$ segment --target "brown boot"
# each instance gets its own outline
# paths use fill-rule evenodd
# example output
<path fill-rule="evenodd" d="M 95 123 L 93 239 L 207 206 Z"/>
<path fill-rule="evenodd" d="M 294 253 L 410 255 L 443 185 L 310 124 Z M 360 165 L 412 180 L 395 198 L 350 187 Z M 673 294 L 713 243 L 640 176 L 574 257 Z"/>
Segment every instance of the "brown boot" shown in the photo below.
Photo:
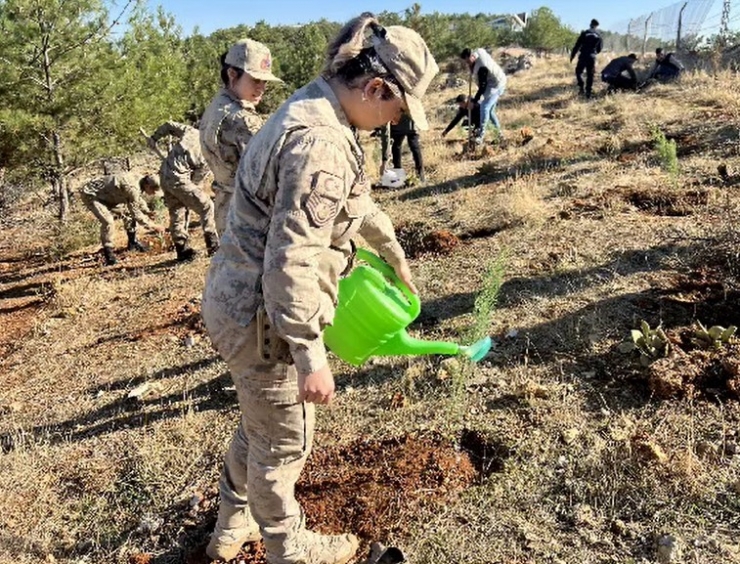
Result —
<path fill-rule="evenodd" d="M 103 247 L 103 253 L 104 261 L 105 265 L 110 266 L 117 264 L 117 259 L 114 254 L 112 249 L 108 247 Z"/>
<path fill-rule="evenodd" d="M 359 546 L 359 541 L 357 537 L 351 534 L 338 535 L 334 536 L 328 535 L 323 535 L 309 531 L 304 532 L 306 544 L 302 556 L 298 561 L 307 564 L 346 564 L 354 558 Z"/>
<path fill-rule="evenodd" d="M 189 261 L 194 260 L 196 256 L 196 252 L 191 248 L 187 246 L 187 243 L 176 243 L 175 248 L 177 257 L 177 261 L 181 262 L 185 262 Z"/>
<path fill-rule="evenodd" d="M 216 253 L 218 249 L 220 244 L 218 235 L 214 233 L 205 233 L 205 239 L 207 251 L 208 256 L 212 256 Z"/>
<path fill-rule="evenodd" d="M 223 503 L 219 506 L 219 513 L 216 526 L 205 552 L 211 559 L 229 561 L 236 558 L 244 544 L 256 542 L 261 538 L 259 527 L 249 513 L 229 506 Z"/>

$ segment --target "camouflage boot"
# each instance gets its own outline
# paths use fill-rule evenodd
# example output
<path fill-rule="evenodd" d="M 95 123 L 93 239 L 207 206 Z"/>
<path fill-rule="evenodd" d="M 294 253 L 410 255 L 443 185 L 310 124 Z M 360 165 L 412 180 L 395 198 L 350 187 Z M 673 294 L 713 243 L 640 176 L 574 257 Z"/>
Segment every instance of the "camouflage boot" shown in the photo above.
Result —
<path fill-rule="evenodd" d="M 187 243 L 176 243 L 175 246 L 177 257 L 177 261 L 184 262 L 193 260 L 196 256 L 196 252 L 191 248 L 187 246 Z"/>
<path fill-rule="evenodd" d="M 359 541 L 355 535 L 348 534 L 333 536 L 327 535 L 323 535 L 310 531 L 304 531 L 305 539 L 305 547 L 301 556 L 298 561 L 304 564 L 346 564 L 354 558 L 359 546 Z"/>
<path fill-rule="evenodd" d="M 256 542 L 261 538 L 259 527 L 249 513 L 232 507 L 222 502 L 219 508 L 217 524 L 206 549 L 206 553 L 210 559 L 229 561 L 236 558 L 244 544 Z"/>
<path fill-rule="evenodd" d="M 220 244 L 218 235 L 214 233 L 205 233 L 205 239 L 207 251 L 208 256 L 212 256 L 216 253 L 218 249 Z"/>
<path fill-rule="evenodd" d="M 103 253 L 105 265 L 110 266 L 117 264 L 117 260 L 111 248 L 107 247 L 103 247 L 102 251 Z"/>
<path fill-rule="evenodd" d="M 141 243 L 136 239 L 136 233 L 131 231 L 127 232 L 128 239 L 128 243 L 127 250 L 130 251 L 146 252 L 149 250 L 148 246 Z"/>

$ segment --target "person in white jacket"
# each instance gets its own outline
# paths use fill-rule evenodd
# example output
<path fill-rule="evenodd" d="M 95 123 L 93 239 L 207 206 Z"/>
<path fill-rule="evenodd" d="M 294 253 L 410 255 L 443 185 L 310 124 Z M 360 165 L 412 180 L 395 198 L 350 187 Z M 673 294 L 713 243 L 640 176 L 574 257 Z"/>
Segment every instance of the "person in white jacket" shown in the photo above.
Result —
<path fill-rule="evenodd" d="M 496 128 L 499 139 L 503 138 L 499 120 L 496 114 L 496 107 L 499 99 L 506 89 L 507 78 L 502 68 L 495 62 L 490 54 L 484 48 L 479 48 L 472 51 L 468 48 L 464 48 L 459 56 L 468 63 L 471 73 L 477 81 L 478 89 L 473 99 L 474 103 L 480 102 L 480 126 L 478 135 L 476 139 L 477 144 L 483 144 L 487 122 L 490 120 Z"/>

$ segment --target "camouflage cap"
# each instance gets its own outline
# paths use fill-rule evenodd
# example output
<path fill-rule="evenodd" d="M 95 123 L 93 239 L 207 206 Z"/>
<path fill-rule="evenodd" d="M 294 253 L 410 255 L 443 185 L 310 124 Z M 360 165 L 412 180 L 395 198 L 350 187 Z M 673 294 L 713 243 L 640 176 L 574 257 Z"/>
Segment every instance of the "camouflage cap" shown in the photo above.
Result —
<path fill-rule="evenodd" d="M 415 30 L 402 26 L 390 26 L 385 29 L 385 37 L 372 36 L 371 40 L 379 57 L 397 80 L 404 91 L 405 100 L 410 114 L 418 129 L 426 131 L 429 127 L 421 100 L 432 80 L 440 70 L 422 37 Z"/>
<path fill-rule="evenodd" d="M 231 66 L 242 70 L 256 80 L 273 81 L 283 82 L 272 73 L 272 60 L 269 48 L 265 45 L 259 42 L 249 39 L 244 39 L 239 41 L 230 48 L 225 58 L 225 63 Z"/>

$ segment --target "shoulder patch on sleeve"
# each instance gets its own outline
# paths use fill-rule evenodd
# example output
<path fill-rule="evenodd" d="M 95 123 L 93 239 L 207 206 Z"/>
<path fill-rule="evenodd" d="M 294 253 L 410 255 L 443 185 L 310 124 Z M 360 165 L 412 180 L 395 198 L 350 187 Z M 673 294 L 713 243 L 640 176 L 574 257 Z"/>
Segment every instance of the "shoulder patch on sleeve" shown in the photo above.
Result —
<path fill-rule="evenodd" d="M 312 223 L 318 227 L 323 227 L 333 221 L 340 211 L 344 198 L 344 182 L 342 178 L 333 174 L 324 171 L 320 171 L 314 174 L 311 191 L 305 203 L 306 211 Z"/>

